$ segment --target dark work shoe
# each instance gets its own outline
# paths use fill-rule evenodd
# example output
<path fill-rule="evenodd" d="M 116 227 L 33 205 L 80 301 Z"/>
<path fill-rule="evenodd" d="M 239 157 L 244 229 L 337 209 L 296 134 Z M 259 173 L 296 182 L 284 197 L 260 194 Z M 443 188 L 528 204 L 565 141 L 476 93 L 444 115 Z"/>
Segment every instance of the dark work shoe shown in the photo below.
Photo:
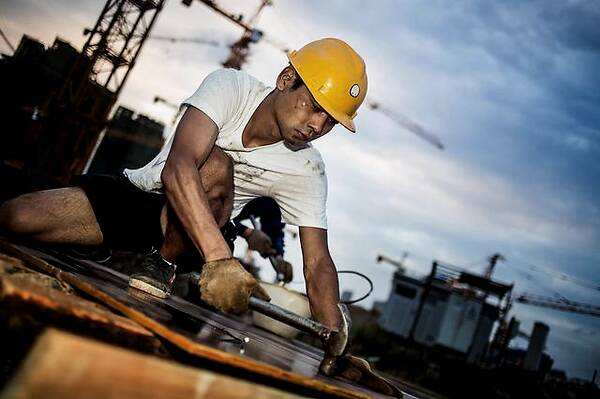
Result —
<path fill-rule="evenodd" d="M 129 286 L 140 290 L 157 297 L 162 298 L 166 298 L 169 294 L 176 276 L 176 265 L 165 261 L 157 250 L 152 250 L 142 261 L 139 267 L 139 271 L 131 275 L 129 279 Z"/>

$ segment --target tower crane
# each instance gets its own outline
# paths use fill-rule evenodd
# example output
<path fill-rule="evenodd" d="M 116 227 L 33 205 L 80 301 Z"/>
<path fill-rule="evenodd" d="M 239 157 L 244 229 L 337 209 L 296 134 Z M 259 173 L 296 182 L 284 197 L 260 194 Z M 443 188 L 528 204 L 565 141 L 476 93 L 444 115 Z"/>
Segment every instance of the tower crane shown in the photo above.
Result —
<path fill-rule="evenodd" d="M 516 297 L 516 301 L 523 304 L 553 309 L 566 312 L 575 313 L 599 317 L 600 315 L 600 307 L 593 305 L 581 303 L 569 300 L 563 297 L 555 298 L 526 293 L 522 293 Z M 492 346 L 502 353 L 506 350 L 512 338 L 519 336 L 529 340 L 530 337 L 519 330 L 519 323 L 513 316 L 508 324 L 504 318 L 500 320 L 500 324 L 497 330 L 493 340 Z"/>
<path fill-rule="evenodd" d="M 382 254 L 378 254 L 376 258 L 376 262 L 378 263 L 385 262 L 392 265 L 396 267 L 397 271 L 395 272 L 402 274 L 406 271 L 406 269 L 404 263 L 409 254 L 406 250 L 402 253 L 402 257 L 400 260 L 396 260 Z"/>
<path fill-rule="evenodd" d="M 167 41 L 173 43 L 179 42 L 183 42 L 199 44 L 212 46 L 217 47 L 223 46 L 223 44 L 215 40 L 212 40 L 200 38 L 173 37 L 167 36 L 157 35 L 149 36 L 149 39 L 159 41 Z"/>
<path fill-rule="evenodd" d="M 386 116 L 400 126 L 423 139 L 437 148 L 441 150 L 445 148 L 440 139 L 421 125 L 408 117 L 396 111 L 390 109 L 382 105 L 381 103 L 370 98 L 366 98 L 366 103 L 367 107 L 372 110 L 380 113 Z"/>
<path fill-rule="evenodd" d="M 252 43 L 257 43 L 263 36 L 263 32 L 252 28 L 251 30 L 245 30 L 241 38 L 230 46 L 230 52 L 229 57 L 221 64 L 227 68 L 241 69 L 242 65 L 246 62 L 247 57 L 249 54 L 249 45 Z M 265 7 L 273 3 L 269 0 L 262 0 L 257 10 L 250 19 L 248 24 L 251 28 L 257 23 L 260 14 Z"/>
<path fill-rule="evenodd" d="M 13 45 L 1 29 L 0 30 L 0 35 L 4 41 L 11 51 L 13 54 L 15 51 L 15 49 Z"/>
<path fill-rule="evenodd" d="M 520 303 L 529 305 L 554 309 L 567 312 L 576 313 L 600 317 L 600 306 L 582 303 L 569 300 L 563 297 L 555 298 L 538 295 L 523 293 L 516 298 L 516 301 Z"/>

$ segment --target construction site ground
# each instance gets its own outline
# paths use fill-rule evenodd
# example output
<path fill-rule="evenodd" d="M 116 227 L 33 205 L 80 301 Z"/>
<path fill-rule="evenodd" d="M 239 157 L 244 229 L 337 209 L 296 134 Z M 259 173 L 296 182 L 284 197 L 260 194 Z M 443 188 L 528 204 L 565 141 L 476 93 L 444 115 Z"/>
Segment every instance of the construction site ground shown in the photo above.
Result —
<path fill-rule="evenodd" d="M 61 252 L 18 245 L 2 240 L 0 244 L 0 296 L 3 336 L 14 343 L 7 361 L 2 366 L 4 389 L 1 397 L 38 397 L 78 397 L 65 395 L 84 388 L 91 397 L 104 397 L 111 392 L 119 397 L 141 397 L 150 392 L 164 392 L 183 375 L 193 375 L 196 382 L 182 383 L 173 397 L 185 396 L 186 389 L 191 389 L 197 397 L 309 397 L 378 398 L 387 397 L 357 384 L 317 374 L 323 352 L 318 348 L 296 340 L 288 340 L 252 325 L 247 318 L 224 315 L 173 296 L 162 301 L 128 288 L 126 275 L 94 262 L 75 259 Z M 394 381 L 407 398 L 426 398 L 431 397 L 413 386 Z M 149 382 L 128 387 L 124 375 L 136 380 Z M 93 361 L 96 353 L 106 354 L 102 361 Z M 47 327 L 55 327 L 70 333 L 62 332 Z M 159 369 L 169 370 L 161 373 L 154 373 Z"/>

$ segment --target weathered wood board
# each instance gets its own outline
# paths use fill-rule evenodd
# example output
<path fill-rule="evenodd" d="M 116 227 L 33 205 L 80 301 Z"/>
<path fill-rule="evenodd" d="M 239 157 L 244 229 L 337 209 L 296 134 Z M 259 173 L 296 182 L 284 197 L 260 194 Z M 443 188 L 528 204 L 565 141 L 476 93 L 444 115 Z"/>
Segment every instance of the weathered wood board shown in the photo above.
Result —
<path fill-rule="evenodd" d="M 154 340 L 154 334 L 127 318 L 120 316 L 100 305 L 77 296 L 52 287 L 52 282 L 49 283 L 25 269 L 19 271 L 18 259 L 0 256 L 0 301 L 4 309 L 16 311 L 26 308 L 35 309 L 36 314 L 44 313 L 47 319 L 57 318 L 76 319 L 88 324 L 94 328 L 116 331 L 122 335 L 131 335 L 133 339 L 149 339 Z M 156 340 L 157 345 L 161 344 Z"/>
<path fill-rule="evenodd" d="M 256 398 L 275 399 L 297 399 L 304 397 L 277 389 L 200 369 L 185 366 L 152 356 L 142 354 L 78 336 L 48 328 L 39 338 L 15 377 L 0 396 L 0 399 L 77 399 L 81 398 L 94 399 L 116 398 L 125 399 L 159 398 L 188 399 L 252 399 Z"/>

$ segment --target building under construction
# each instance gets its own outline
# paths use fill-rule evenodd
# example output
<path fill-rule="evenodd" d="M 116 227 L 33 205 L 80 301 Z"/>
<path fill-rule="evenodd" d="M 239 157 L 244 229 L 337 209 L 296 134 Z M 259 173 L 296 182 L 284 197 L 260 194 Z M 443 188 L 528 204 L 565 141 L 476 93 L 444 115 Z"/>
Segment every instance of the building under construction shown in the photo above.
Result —
<path fill-rule="evenodd" d="M 67 173 L 75 163 L 81 168 L 82 160 L 80 154 L 82 149 L 90 146 L 87 133 L 87 128 L 101 129 L 105 124 L 96 122 L 106 118 L 116 98 L 109 90 L 88 80 L 85 72 L 86 66 L 83 60 L 75 70 L 74 67 L 81 55 L 74 47 L 59 38 L 47 49 L 39 41 L 24 35 L 13 56 L 4 56 L 0 62 L 0 77 L 2 84 L 13 95 L 1 97 L 2 106 L 6 111 L 5 121 L 7 128 L 2 138 L 0 157 L 12 165 L 65 181 L 71 176 L 71 172 Z M 60 92 L 68 81 L 78 81 L 88 100 L 81 105 L 81 109 L 87 111 L 79 118 L 56 102 Z"/>
<path fill-rule="evenodd" d="M 439 262 L 434 262 L 430 273 L 426 278 L 418 279 L 406 275 L 399 269 L 394 274 L 390 295 L 383 307 L 380 321 L 382 328 L 404 338 L 408 338 L 427 346 L 442 346 L 463 354 L 472 362 L 480 361 L 486 353 L 493 326 L 508 311 L 513 286 L 481 276 L 466 272 Z"/>
<path fill-rule="evenodd" d="M 138 114 L 127 108 L 119 106 L 111 119 L 100 143 L 93 157 L 87 173 L 93 173 L 119 175 L 125 168 L 133 169 L 141 167 L 151 160 L 160 150 L 164 142 L 163 134 L 164 125 L 142 114 Z"/>

